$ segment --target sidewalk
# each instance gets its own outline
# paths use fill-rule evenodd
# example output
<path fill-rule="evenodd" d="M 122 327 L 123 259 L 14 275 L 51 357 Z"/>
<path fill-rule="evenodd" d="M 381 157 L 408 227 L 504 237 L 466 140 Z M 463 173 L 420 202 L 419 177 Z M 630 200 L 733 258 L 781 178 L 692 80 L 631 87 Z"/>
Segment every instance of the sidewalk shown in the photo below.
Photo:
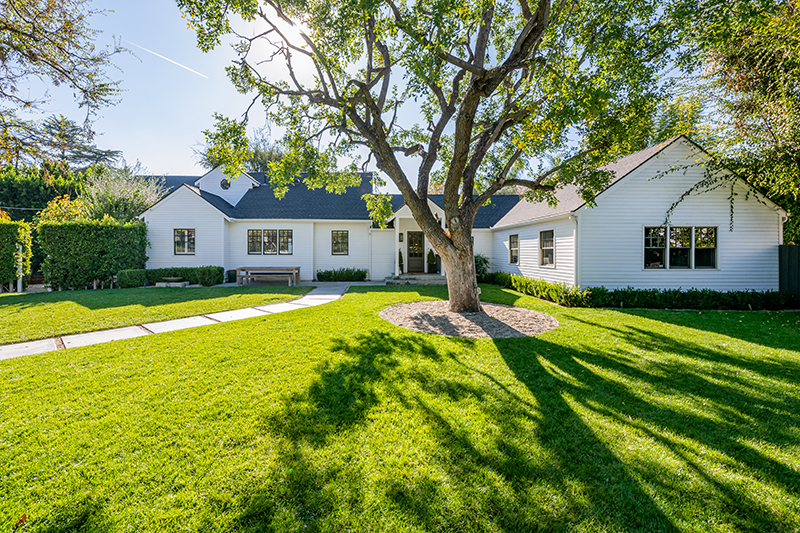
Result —
<path fill-rule="evenodd" d="M 347 283 L 327 283 L 323 286 L 318 286 L 302 297 L 293 301 L 226 311 L 159 322 L 155 322 L 85 333 L 38 340 L 0 346 L 0 360 L 8 359 L 63 349 L 98 344 L 116 340 L 127 339 L 166 332 L 192 328 L 207 325 L 290 311 L 328 303 L 341 298 L 351 284 Z"/>

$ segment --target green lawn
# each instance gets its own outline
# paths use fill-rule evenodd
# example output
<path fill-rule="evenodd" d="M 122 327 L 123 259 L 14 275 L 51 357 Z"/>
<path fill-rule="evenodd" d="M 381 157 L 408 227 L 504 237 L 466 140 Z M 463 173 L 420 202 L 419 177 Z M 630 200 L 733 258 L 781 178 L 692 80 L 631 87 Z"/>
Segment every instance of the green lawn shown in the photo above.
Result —
<path fill-rule="evenodd" d="M 71 291 L 31 294 L 0 294 L 0 345 L 24 341 L 172 319 L 273 303 L 295 299 L 309 291 L 312 287 L 285 287 L 256 286 L 244 287 L 165 288 L 115 289 Z"/>
<path fill-rule="evenodd" d="M 443 288 L 358 287 L 337 301 L 310 309 L 0 362 L 0 531 L 10 531 L 24 512 L 28 518 L 22 532 L 333 531 L 616 531 L 800 532 L 800 315 L 796 313 L 689 312 L 564 309 L 509 291 L 483 286 L 483 300 L 519 305 L 551 313 L 561 327 L 535 338 L 466 340 L 412 333 L 382 321 L 377 313 L 390 304 L 446 295 Z"/>

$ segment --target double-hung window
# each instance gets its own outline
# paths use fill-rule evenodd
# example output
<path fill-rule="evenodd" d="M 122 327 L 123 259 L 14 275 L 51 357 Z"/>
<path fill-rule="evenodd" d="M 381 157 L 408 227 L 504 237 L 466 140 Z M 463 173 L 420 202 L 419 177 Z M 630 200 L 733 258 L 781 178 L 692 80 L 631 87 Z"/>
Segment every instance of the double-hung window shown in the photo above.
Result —
<path fill-rule="evenodd" d="M 282 230 L 284 229 L 278 231 L 278 253 L 281 255 L 293 255 L 293 230 Z"/>
<path fill-rule="evenodd" d="M 717 246 L 716 235 L 716 227 L 694 227 L 695 268 L 716 268 L 716 250 Z"/>
<path fill-rule="evenodd" d="M 277 230 L 273 229 L 267 229 L 263 231 L 263 253 L 267 255 L 276 255 L 278 252 L 277 243 L 278 239 L 277 234 L 278 234 Z"/>
<path fill-rule="evenodd" d="M 349 251 L 349 232 L 346 230 L 334 230 L 331 232 L 332 254 L 335 255 L 348 255 Z"/>
<path fill-rule="evenodd" d="M 262 254 L 262 230 L 248 230 L 248 255 L 258 255 Z"/>
<path fill-rule="evenodd" d="M 540 266 L 554 267 L 554 232 L 552 229 L 547 231 L 541 231 L 539 234 L 540 262 Z"/>
<path fill-rule="evenodd" d="M 515 264 L 519 262 L 519 234 L 509 235 L 509 263 Z"/>
<path fill-rule="evenodd" d="M 191 255 L 195 254 L 195 229 L 174 229 L 174 255 Z"/>
<path fill-rule="evenodd" d="M 644 227 L 644 269 L 712 269 L 717 268 L 717 254 L 716 227 L 699 227 L 683 226 L 665 227 Z"/>
<path fill-rule="evenodd" d="M 278 230 L 272 229 L 250 229 L 247 233 L 248 255 L 274 255 L 278 254 Z M 291 254 L 291 230 L 279 230 L 282 232 L 288 231 L 288 252 L 281 251 L 280 253 L 286 253 Z"/>

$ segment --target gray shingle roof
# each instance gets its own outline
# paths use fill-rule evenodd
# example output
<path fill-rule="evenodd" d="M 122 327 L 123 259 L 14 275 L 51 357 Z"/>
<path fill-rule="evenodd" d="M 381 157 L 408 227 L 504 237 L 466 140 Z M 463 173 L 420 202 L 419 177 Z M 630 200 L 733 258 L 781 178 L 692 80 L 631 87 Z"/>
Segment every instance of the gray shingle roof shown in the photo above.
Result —
<path fill-rule="evenodd" d="M 499 227 L 513 225 L 532 220 L 571 213 L 583 206 L 585 202 L 574 185 L 569 185 L 557 191 L 555 195 L 558 201 L 556 207 L 550 207 L 547 202 L 529 202 L 523 199 L 492 227 Z M 600 168 L 612 172 L 613 176 L 606 190 L 644 163 L 659 153 L 674 142 L 684 136 L 677 136 L 663 142 L 621 158 Z"/>

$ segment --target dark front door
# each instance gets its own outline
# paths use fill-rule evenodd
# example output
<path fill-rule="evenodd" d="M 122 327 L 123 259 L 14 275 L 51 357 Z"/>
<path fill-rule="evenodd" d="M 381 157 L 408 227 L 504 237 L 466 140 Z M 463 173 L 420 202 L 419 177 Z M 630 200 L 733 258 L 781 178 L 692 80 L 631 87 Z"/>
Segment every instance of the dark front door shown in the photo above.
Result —
<path fill-rule="evenodd" d="M 424 272 L 424 234 L 421 232 L 407 232 L 408 273 L 417 272 L 415 273 Z"/>

